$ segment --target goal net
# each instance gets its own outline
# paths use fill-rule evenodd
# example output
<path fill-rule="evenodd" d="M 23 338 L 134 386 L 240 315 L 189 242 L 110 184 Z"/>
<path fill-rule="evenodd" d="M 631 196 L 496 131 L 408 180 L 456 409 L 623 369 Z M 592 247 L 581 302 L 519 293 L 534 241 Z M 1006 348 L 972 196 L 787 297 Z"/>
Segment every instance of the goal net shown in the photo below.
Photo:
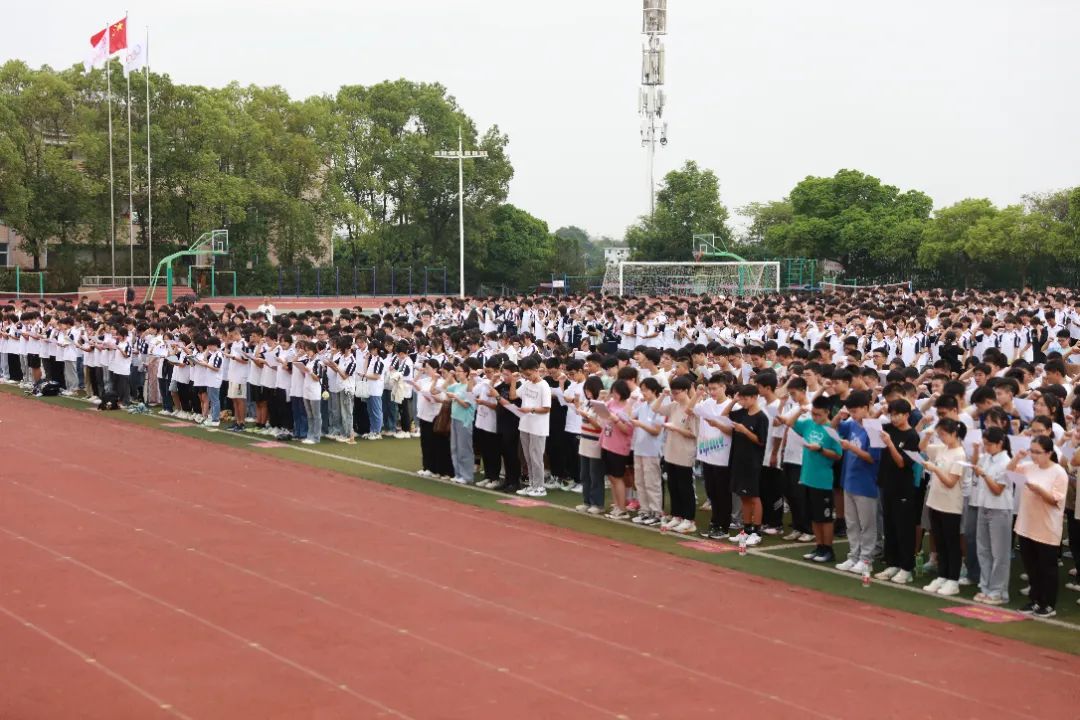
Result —
<path fill-rule="evenodd" d="M 718 294 L 742 296 L 778 292 L 780 287 L 780 262 L 645 262 L 625 261 L 607 267 L 603 288 L 605 293 L 622 295 L 651 296 Z"/>
<path fill-rule="evenodd" d="M 867 284 L 863 285 L 838 283 L 822 281 L 820 285 L 821 292 L 844 293 L 853 293 L 857 292 L 870 293 L 890 293 L 903 290 L 910 292 L 912 289 L 912 285 L 911 281 L 880 284 Z"/>

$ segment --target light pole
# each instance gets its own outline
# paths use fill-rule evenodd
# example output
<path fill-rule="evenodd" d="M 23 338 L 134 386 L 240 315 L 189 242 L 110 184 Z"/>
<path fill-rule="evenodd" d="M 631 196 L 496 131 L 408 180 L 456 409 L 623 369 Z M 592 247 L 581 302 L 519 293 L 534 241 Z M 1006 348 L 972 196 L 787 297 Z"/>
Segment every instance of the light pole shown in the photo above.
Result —
<path fill-rule="evenodd" d="M 464 150 L 461 130 L 459 125 L 459 142 L 457 151 L 436 151 L 435 157 L 443 159 L 454 159 L 458 160 L 459 201 L 459 297 L 465 299 L 464 247 L 463 184 L 463 159 L 483 158 L 488 156 L 487 151 Z"/>
<path fill-rule="evenodd" d="M 667 33 L 667 0 L 643 0 L 643 22 L 642 31 L 647 39 L 642 51 L 642 85 L 639 91 L 639 113 L 641 117 L 641 144 L 648 148 L 648 161 L 650 204 L 650 215 L 655 213 L 655 197 L 654 164 L 657 140 L 661 146 L 667 145 L 667 123 L 661 121 L 666 99 L 665 91 L 661 87 L 664 83 L 665 52 L 661 36 Z"/>

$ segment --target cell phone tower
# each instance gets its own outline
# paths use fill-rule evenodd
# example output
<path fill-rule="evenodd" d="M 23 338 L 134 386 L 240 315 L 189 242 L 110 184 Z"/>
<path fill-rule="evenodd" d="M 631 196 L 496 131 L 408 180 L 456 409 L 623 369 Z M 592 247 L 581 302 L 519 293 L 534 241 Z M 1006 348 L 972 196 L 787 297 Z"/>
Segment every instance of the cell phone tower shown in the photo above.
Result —
<path fill-rule="evenodd" d="M 639 93 L 638 103 L 641 120 L 641 144 L 648 149 L 648 160 L 650 215 L 655 211 L 654 161 L 657 141 L 662 146 L 667 144 L 667 123 L 661 120 L 666 98 L 663 87 L 664 77 L 665 52 L 661 36 L 667 34 L 667 0 L 643 0 L 643 22 L 642 31 L 646 38 L 642 51 L 642 83 Z"/>

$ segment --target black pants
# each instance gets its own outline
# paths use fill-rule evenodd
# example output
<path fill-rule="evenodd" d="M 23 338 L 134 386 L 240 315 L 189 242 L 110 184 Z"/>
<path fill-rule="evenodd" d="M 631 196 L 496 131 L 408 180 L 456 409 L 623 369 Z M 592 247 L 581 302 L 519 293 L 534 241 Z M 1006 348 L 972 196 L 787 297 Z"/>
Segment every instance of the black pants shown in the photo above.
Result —
<path fill-rule="evenodd" d="M 498 481 L 501 468 L 501 459 L 498 433 L 487 431 L 474 427 L 474 444 L 480 455 L 482 460 L 484 477 L 486 481 Z"/>
<path fill-rule="evenodd" d="M 505 470 L 505 480 L 507 488 L 515 488 L 520 485 L 521 475 L 521 463 L 519 457 L 519 432 L 515 429 L 508 432 L 497 432 L 502 465 Z"/>
<path fill-rule="evenodd" d="M 450 477 L 454 477 L 455 473 L 453 468 L 450 438 L 450 434 L 442 435 L 432 432 L 431 437 L 431 461 L 433 465 L 432 471 L 439 475 Z"/>
<path fill-rule="evenodd" d="M 180 399 L 181 407 L 182 411 L 190 413 L 200 411 L 197 407 L 197 398 L 194 397 L 194 386 L 190 383 L 177 383 L 177 393 Z M 236 421 L 242 422 L 244 418 L 240 418 Z"/>
<path fill-rule="evenodd" d="M 897 567 L 909 572 L 914 571 L 915 553 L 915 528 L 918 521 L 917 513 L 919 509 L 917 490 L 913 484 L 906 489 L 882 488 L 882 499 L 884 526 L 884 560 L 887 567 Z"/>
<path fill-rule="evenodd" d="M 961 557 L 961 521 L 962 515 L 958 513 L 945 513 L 930 508 L 929 513 L 932 533 L 938 554 L 938 576 L 950 580 L 958 580 L 960 575 Z"/>
<path fill-rule="evenodd" d="M 1077 582 L 1080 582 L 1080 518 L 1077 517 L 1077 509 L 1066 510 L 1066 514 L 1069 542 L 1073 552 L 1073 562 L 1078 571 L 1078 578 Z"/>
<path fill-rule="evenodd" d="M 118 402 L 123 405 L 127 405 L 130 400 L 130 380 L 129 376 L 110 372 L 111 382 L 114 391 L 118 397 Z"/>
<path fill-rule="evenodd" d="M 269 417 L 268 420 L 271 427 L 292 430 L 292 418 L 291 407 L 284 389 L 277 388 L 267 389 Z"/>
<path fill-rule="evenodd" d="M 401 430 L 405 432 L 411 432 L 412 425 L 411 408 L 411 399 L 406 398 L 398 405 L 399 409 L 399 420 Z"/>
<path fill-rule="evenodd" d="M 778 528 L 783 527 L 783 501 L 785 482 L 785 477 L 782 468 L 762 467 L 759 491 L 762 504 L 762 524 Z"/>
<path fill-rule="evenodd" d="M 89 368 L 89 373 L 91 388 L 91 392 L 94 397 L 102 398 L 104 387 L 102 369 L 101 367 L 95 366 Z"/>
<path fill-rule="evenodd" d="M 696 502 L 693 483 L 692 468 L 688 466 L 683 466 L 665 462 L 670 500 L 671 515 L 686 520 L 694 520 L 696 515 Z"/>
<path fill-rule="evenodd" d="M 432 472 L 436 472 L 436 466 L 434 461 L 435 451 L 433 441 L 434 435 L 432 421 L 426 421 L 418 418 L 420 437 L 421 463 L 422 469 Z"/>
<path fill-rule="evenodd" d="M 356 435 L 361 436 L 368 434 L 370 431 L 370 424 L 365 400 L 358 397 L 354 399 L 353 428 Z"/>
<path fill-rule="evenodd" d="M 565 459 L 565 477 L 569 478 L 576 483 L 580 482 L 580 477 L 579 446 L 580 438 L 578 434 L 563 431 L 561 434 L 563 439 L 562 451 Z"/>
<path fill-rule="evenodd" d="M 732 510 L 731 476 L 730 467 L 713 465 L 703 462 L 704 487 L 712 508 L 710 523 L 712 528 L 726 531 L 731 520 Z"/>
<path fill-rule="evenodd" d="M 1059 546 L 1042 543 L 1020 536 L 1019 540 L 1021 557 L 1025 570 L 1029 576 L 1030 588 L 1029 598 L 1032 603 L 1041 607 L 1053 607 L 1057 604 L 1058 584 L 1057 555 Z"/>
<path fill-rule="evenodd" d="M 809 518 L 806 491 L 806 487 L 800 484 L 801 465 L 793 463 L 783 463 L 783 469 L 785 485 L 784 494 L 791 511 L 793 529 L 805 534 L 811 534 L 811 526 Z"/>

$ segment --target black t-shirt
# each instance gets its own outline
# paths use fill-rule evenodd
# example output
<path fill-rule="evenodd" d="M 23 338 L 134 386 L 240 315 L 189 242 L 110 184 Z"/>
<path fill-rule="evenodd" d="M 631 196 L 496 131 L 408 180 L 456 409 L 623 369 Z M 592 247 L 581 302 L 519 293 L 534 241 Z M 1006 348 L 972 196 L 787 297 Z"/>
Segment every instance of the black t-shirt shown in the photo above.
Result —
<path fill-rule="evenodd" d="M 500 403 L 496 411 L 497 432 L 502 433 L 516 433 L 518 430 L 519 418 L 508 410 Z M 504 382 L 500 382 L 494 388 L 500 397 L 509 400 L 510 386 Z M 521 403 L 520 398 L 510 402 L 520 407 Z"/>
<path fill-rule="evenodd" d="M 878 485 L 883 489 L 896 492 L 909 493 L 915 487 L 913 462 L 904 454 L 906 450 L 918 452 L 920 439 L 918 434 L 912 426 L 905 430 L 900 430 L 891 424 L 884 424 L 883 428 L 888 434 L 904 460 L 903 467 L 898 466 L 894 461 L 891 453 L 887 448 L 882 450 L 878 476 Z"/>
<path fill-rule="evenodd" d="M 963 350 L 959 345 L 953 344 L 946 344 L 939 348 L 939 356 L 948 363 L 951 371 L 958 374 L 962 372 L 963 366 L 960 358 L 963 356 Z"/>
<path fill-rule="evenodd" d="M 553 377 L 545 376 L 544 380 L 552 390 L 552 399 L 551 408 L 549 414 L 549 427 L 551 431 L 556 431 L 563 432 L 565 428 L 567 412 L 567 407 L 558 401 L 554 396 L 554 390 L 560 386 Z"/>
<path fill-rule="evenodd" d="M 733 431 L 730 458 L 730 466 L 732 475 L 749 476 L 758 476 L 763 464 L 765 449 L 768 438 L 769 424 L 768 414 L 760 410 L 752 416 L 746 409 L 740 408 L 730 412 L 730 421 L 744 425 L 749 431 L 753 432 L 762 444 L 755 444 L 748 437 L 741 433 Z"/>

